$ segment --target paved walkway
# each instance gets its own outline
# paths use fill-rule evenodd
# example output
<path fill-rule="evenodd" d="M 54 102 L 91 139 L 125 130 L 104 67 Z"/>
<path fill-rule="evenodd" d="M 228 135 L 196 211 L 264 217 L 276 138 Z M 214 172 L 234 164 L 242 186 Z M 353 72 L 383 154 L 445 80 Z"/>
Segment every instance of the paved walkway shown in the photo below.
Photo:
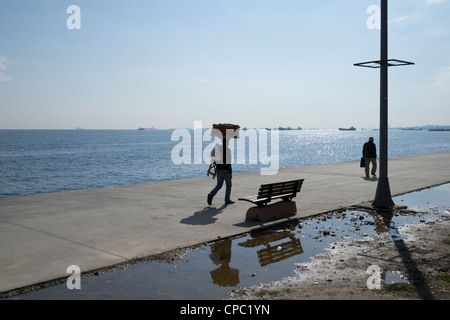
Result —
<path fill-rule="evenodd" d="M 274 176 L 261 176 L 258 172 L 234 174 L 232 197 L 237 203 L 227 206 L 223 205 L 224 189 L 217 194 L 211 207 L 206 204 L 206 196 L 216 182 L 209 177 L 146 184 L 74 191 L 0 199 L 0 293 L 5 291 L 67 276 L 66 270 L 69 265 L 79 265 L 82 272 L 109 266 L 135 258 L 144 257 L 178 248 L 239 234 L 274 223 L 245 222 L 245 213 L 252 204 L 242 201 L 236 201 L 238 197 L 256 194 L 259 184 L 301 178 L 305 179 L 302 190 L 296 199 L 298 214 L 292 218 L 309 216 L 373 200 L 377 182 L 363 179 L 363 169 L 359 168 L 359 161 L 281 169 Z M 450 152 L 389 158 L 389 178 L 392 196 L 444 183 L 450 182 Z"/>

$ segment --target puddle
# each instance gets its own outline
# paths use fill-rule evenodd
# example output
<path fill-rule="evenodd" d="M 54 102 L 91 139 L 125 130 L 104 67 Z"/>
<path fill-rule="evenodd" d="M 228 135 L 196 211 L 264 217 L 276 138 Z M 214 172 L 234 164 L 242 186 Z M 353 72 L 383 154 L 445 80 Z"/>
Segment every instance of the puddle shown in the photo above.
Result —
<path fill-rule="evenodd" d="M 405 283 L 405 284 L 409 283 L 409 282 L 408 278 L 398 271 L 387 271 L 382 273 L 381 278 L 386 284 L 401 283 Z"/>
<path fill-rule="evenodd" d="M 396 197 L 394 199 L 395 205 L 404 205 L 408 206 L 408 209 L 415 210 L 425 210 L 434 212 L 445 211 L 450 214 L 450 196 L 449 198 L 450 190 L 450 184 L 445 184 L 437 187 L 430 188 Z"/>
<path fill-rule="evenodd" d="M 225 298 L 227 292 L 242 287 L 246 287 L 278 280 L 294 275 L 296 264 L 309 262 L 312 256 L 323 252 L 334 243 L 347 239 L 359 239 L 386 232 L 404 225 L 423 223 L 433 224 L 450 216 L 450 183 L 438 187 L 400 196 L 394 198 L 395 204 L 409 207 L 392 216 L 389 227 L 376 212 L 367 212 L 359 210 L 349 210 L 322 215 L 306 219 L 282 227 L 252 233 L 231 239 L 220 240 L 200 247 L 187 253 L 182 260 L 174 262 L 149 262 L 135 265 L 127 269 L 103 273 L 97 276 L 81 277 L 81 290 L 68 290 L 66 283 L 13 297 L 9 299 L 157 299 L 204 300 Z M 383 276 L 385 283 L 407 283 L 407 279 L 397 271 L 386 271 Z M 402 235 L 397 232 L 391 234 L 393 241 L 401 240 Z M 411 210 L 419 210 L 419 214 L 412 215 Z"/>

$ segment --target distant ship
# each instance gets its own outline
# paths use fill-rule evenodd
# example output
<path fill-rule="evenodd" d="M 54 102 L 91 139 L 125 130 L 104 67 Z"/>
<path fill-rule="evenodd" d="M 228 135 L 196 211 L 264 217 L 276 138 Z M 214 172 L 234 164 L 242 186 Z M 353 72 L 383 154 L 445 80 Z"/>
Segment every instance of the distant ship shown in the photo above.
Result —
<path fill-rule="evenodd" d="M 141 127 L 136 130 L 145 130 L 145 128 Z"/>
<path fill-rule="evenodd" d="M 287 127 L 280 127 L 277 129 L 281 131 L 286 130 L 303 130 L 302 129 L 301 127 L 297 127 L 296 129 L 295 128 Z"/>
<path fill-rule="evenodd" d="M 356 129 L 356 128 L 352 126 L 353 127 L 347 128 L 339 128 L 340 131 L 355 131 Z"/>

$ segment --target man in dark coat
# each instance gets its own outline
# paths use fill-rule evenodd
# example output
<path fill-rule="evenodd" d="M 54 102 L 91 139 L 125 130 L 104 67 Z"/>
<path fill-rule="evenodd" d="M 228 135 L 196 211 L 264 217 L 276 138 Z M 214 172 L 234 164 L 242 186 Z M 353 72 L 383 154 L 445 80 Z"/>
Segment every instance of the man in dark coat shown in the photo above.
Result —
<path fill-rule="evenodd" d="M 372 168 L 371 172 L 372 176 L 376 176 L 377 164 L 376 159 L 377 157 L 376 146 L 373 141 L 373 137 L 370 137 L 368 142 L 365 143 L 363 147 L 362 153 L 364 158 L 365 158 L 365 170 L 366 178 L 370 177 L 369 176 L 369 166 L 371 162 L 372 164 Z"/>

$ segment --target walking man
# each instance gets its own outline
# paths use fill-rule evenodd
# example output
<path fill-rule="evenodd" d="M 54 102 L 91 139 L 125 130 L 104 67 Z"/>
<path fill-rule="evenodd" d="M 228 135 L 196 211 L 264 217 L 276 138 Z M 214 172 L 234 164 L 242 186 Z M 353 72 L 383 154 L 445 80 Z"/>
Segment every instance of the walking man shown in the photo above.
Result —
<path fill-rule="evenodd" d="M 365 172 L 366 178 L 369 178 L 369 166 L 371 162 L 372 164 L 372 168 L 371 172 L 372 176 L 376 176 L 377 164 L 376 158 L 377 158 L 376 146 L 373 141 L 373 137 L 370 137 L 368 142 L 365 143 L 363 147 L 362 153 L 364 158 L 365 158 Z"/>
<path fill-rule="evenodd" d="M 235 202 L 230 199 L 232 184 L 231 180 L 232 178 L 231 155 L 231 151 L 229 147 L 229 139 L 222 139 L 222 146 L 216 145 L 212 155 L 214 157 L 216 165 L 216 170 L 217 184 L 207 196 L 207 202 L 210 206 L 213 198 L 222 187 L 225 181 L 226 186 L 225 197 L 225 204 L 232 204 Z"/>

